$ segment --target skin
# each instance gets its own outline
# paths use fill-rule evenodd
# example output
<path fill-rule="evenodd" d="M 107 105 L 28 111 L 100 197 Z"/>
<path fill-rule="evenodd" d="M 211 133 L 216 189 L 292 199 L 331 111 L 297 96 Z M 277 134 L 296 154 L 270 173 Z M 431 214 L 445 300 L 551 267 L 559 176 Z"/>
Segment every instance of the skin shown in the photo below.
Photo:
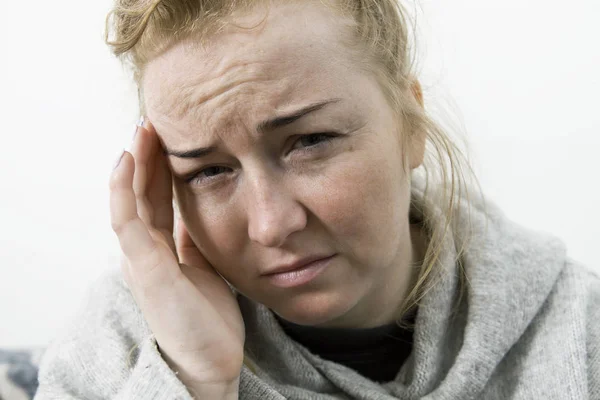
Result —
<path fill-rule="evenodd" d="M 343 43 L 348 33 L 340 18 L 316 2 L 272 6 L 267 21 L 258 29 L 246 30 L 230 27 L 201 47 L 183 40 L 146 66 L 142 83 L 147 114 L 164 149 L 181 152 L 203 147 L 215 147 L 209 155 L 189 160 L 170 155 L 166 160 L 173 175 L 173 189 L 190 238 L 211 266 L 242 294 L 269 307 L 281 317 L 299 324 L 338 327 L 374 327 L 398 319 L 398 309 L 415 278 L 415 268 L 424 253 L 424 236 L 418 227 L 409 225 L 410 183 L 402 168 L 402 153 L 407 155 L 409 169 L 417 168 L 424 159 L 423 133 L 416 133 L 409 149 L 401 148 L 400 136 L 409 134 L 396 122 L 393 112 L 373 75 L 361 70 Z M 310 283 L 294 288 L 277 288 L 262 274 L 270 268 L 314 255 L 335 255 L 326 269 Z M 323 101 L 332 102 L 282 127 L 259 131 L 259 123 Z M 237 23 L 254 23 L 265 15 L 258 11 L 235 19 Z M 414 83 L 415 101 L 421 102 L 420 87 Z"/>

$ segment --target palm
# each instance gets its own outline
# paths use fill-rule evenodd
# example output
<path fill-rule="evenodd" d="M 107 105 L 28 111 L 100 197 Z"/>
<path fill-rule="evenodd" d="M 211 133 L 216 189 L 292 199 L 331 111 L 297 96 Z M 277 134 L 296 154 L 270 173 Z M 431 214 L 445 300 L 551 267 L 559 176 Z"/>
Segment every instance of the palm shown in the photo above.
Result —
<path fill-rule="evenodd" d="M 204 259 L 190 238 L 184 226 L 180 224 L 178 235 L 179 239 L 177 249 L 181 263 L 178 263 L 169 248 L 163 247 L 166 254 L 170 255 L 164 264 L 172 264 L 172 268 L 179 268 L 182 274 L 176 274 L 168 284 L 170 288 L 165 297 L 148 299 L 153 310 L 151 313 L 144 313 L 163 354 L 167 359 L 181 368 L 194 371 L 195 380 L 210 382 L 217 380 L 233 380 L 239 373 L 243 357 L 244 328 L 243 320 L 235 297 L 228 285 Z M 163 287 L 167 282 L 161 278 L 159 282 Z"/>
<path fill-rule="evenodd" d="M 242 317 L 235 297 L 228 285 L 207 262 L 192 240 L 184 224 L 180 221 L 177 231 L 177 246 L 173 238 L 173 217 L 171 176 L 153 128 L 150 124 L 147 129 L 139 129 L 133 148 L 135 160 L 126 152 L 111 180 L 111 217 L 113 228 L 118 235 L 125 258 L 122 266 L 125 279 L 157 342 L 164 359 L 174 368 L 195 382 L 222 382 L 234 380 L 239 374 L 243 358 L 244 328 Z"/>

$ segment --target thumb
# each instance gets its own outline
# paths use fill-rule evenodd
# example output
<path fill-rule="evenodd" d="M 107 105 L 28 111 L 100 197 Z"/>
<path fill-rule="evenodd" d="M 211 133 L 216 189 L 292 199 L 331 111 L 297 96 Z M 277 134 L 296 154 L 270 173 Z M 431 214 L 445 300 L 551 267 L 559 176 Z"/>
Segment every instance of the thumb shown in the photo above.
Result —
<path fill-rule="evenodd" d="M 193 267 L 203 267 L 208 263 L 193 241 L 182 218 L 178 218 L 176 230 L 176 248 L 180 263 Z"/>

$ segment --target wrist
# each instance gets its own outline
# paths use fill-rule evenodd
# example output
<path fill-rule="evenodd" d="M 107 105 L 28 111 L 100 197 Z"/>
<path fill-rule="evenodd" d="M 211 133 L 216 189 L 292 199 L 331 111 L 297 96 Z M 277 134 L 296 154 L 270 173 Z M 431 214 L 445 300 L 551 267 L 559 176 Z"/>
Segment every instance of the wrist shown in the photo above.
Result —
<path fill-rule="evenodd" d="M 197 400 L 211 399 L 220 400 L 238 400 L 239 394 L 239 378 L 238 378 L 232 382 L 204 383 L 200 384 L 196 383 L 188 383 L 183 380 L 181 381 L 188 389 L 193 398 Z"/>
<path fill-rule="evenodd" d="M 239 395 L 239 374 L 234 380 L 207 382 L 192 376 L 188 371 L 194 369 L 188 369 L 184 368 L 162 352 L 157 343 L 157 350 L 170 369 L 174 371 L 178 378 L 188 390 L 195 400 L 213 399 L 218 400 L 237 400 Z"/>

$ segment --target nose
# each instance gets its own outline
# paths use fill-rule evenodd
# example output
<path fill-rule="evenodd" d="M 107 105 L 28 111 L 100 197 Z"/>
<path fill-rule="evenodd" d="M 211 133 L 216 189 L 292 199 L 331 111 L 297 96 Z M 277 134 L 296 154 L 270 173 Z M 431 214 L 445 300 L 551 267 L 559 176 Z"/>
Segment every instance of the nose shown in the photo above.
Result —
<path fill-rule="evenodd" d="M 248 234 L 251 240 L 267 247 L 281 247 L 288 236 L 295 232 L 303 230 L 307 223 L 307 216 L 305 208 L 298 201 L 293 191 L 286 188 L 282 180 L 277 177 L 260 177 L 252 180 L 249 186 L 246 199 L 248 214 Z"/>

